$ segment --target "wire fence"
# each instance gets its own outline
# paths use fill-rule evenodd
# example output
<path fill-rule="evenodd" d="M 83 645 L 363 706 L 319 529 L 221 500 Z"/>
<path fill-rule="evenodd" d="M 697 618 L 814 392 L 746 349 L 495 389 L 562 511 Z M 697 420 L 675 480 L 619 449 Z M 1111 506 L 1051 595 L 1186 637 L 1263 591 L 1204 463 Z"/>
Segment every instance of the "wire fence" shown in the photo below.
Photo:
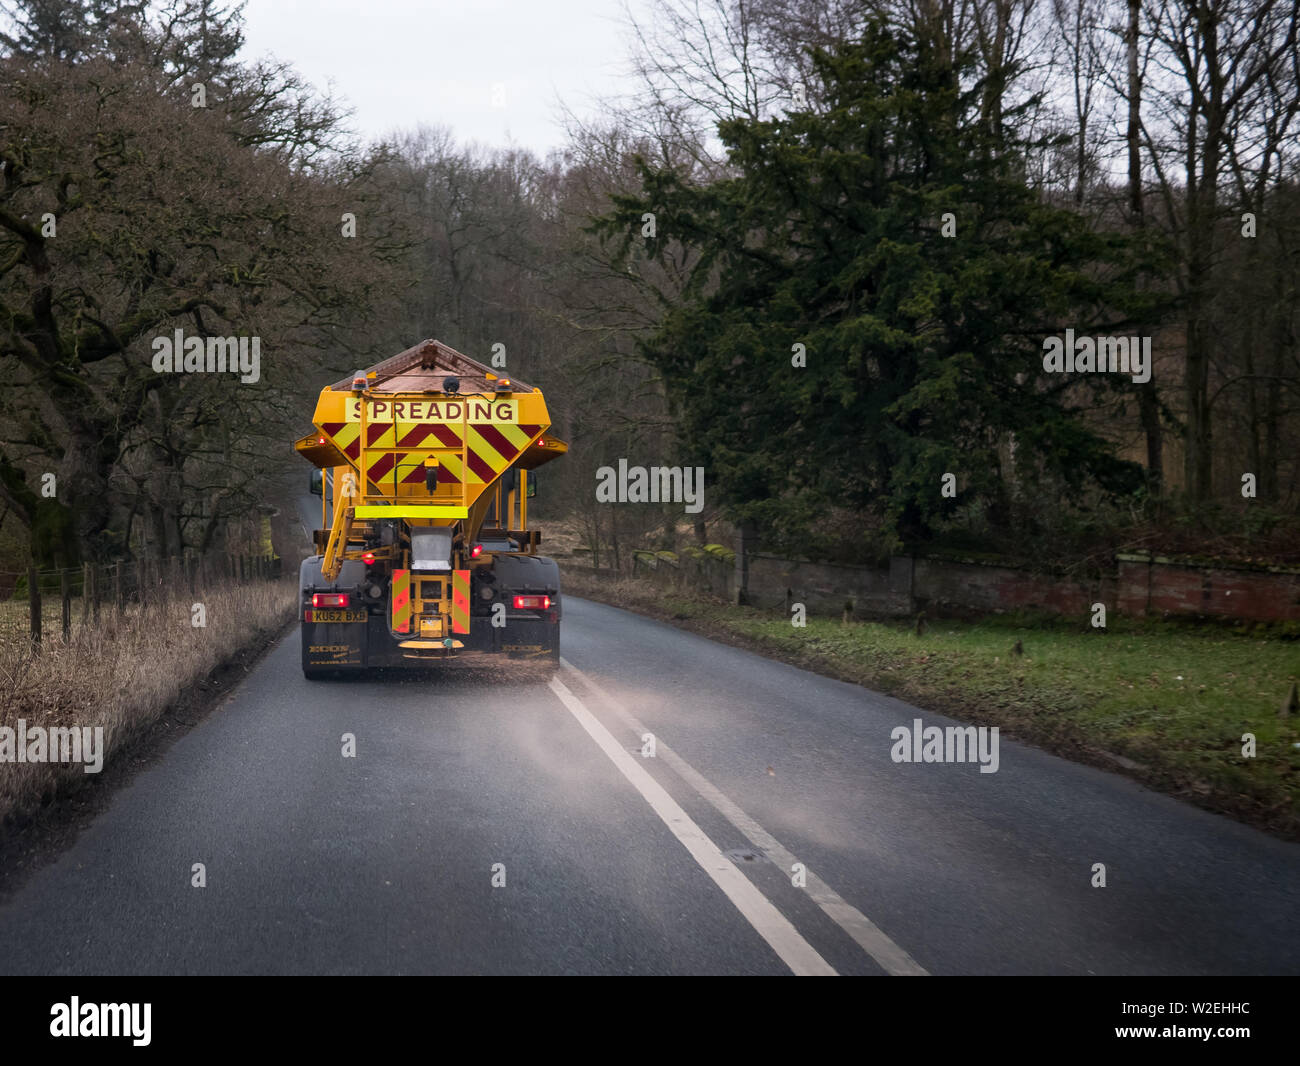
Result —
<path fill-rule="evenodd" d="M 216 582 L 237 583 L 278 579 L 282 574 L 282 559 L 273 555 L 209 555 L 158 559 L 134 559 L 105 564 L 87 564 L 77 567 L 39 570 L 33 565 L 22 571 L 0 569 L 0 600 L 28 603 L 29 638 L 38 650 L 45 634 L 45 613 L 51 600 L 62 608 L 56 621 L 64 644 L 71 640 L 74 616 L 79 613 L 82 625 L 97 625 L 104 610 L 121 617 L 129 605 L 147 606 L 169 600 L 184 591 L 192 595 Z"/>

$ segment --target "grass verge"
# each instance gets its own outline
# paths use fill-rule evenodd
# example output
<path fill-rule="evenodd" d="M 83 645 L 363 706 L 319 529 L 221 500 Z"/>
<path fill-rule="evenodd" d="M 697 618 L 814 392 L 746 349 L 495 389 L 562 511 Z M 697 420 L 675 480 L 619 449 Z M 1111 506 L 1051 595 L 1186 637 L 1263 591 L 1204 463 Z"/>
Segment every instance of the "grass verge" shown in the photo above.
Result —
<path fill-rule="evenodd" d="M 810 619 L 798 629 L 783 614 L 736 607 L 683 590 L 670 590 L 646 579 L 600 577 L 576 567 L 564 568 L 566 592 L 640 612 L 798 666 L 887 693 L 964 722 L 999 726 L 1003 734 L 1070 758 L 1121 772 L 1157 789 L 1292 840 L 1300 840 L 1300 718 L 1278 716 L 1292 684 L 1300 679 L 1300 642 L 1167 623 L 1113 620 L 1104 632 L 1056 622 L 1001 617 L 977 622 L 932 620 L 918 636 L 914 624 Z M 1243 735 L 1254 734 L 1256 756 L 1243 757 Z"/>
<path fill-rule="evenodd" d="M 58 626 L 45 617 L 45 642 L 38 654 L 25 634 L 26 603 L 0 603 L 0 725 L 16 729 L 20 718 L 31 728 L 102 727 L 105 767 L 119 753 L 228 662 L 283 628 L 295 611 L 297 585 L 292 579 L 225 586 L 192 595 L 178 595 L 143 606 L 130 604 L 119 619 L 111 607 L 101 609 L 100 625 L 76 623 L 69 644 L 61 642 Z M 78 789 L 98 776 L 73 763 L 0 761 L 0 825 L 12 825 L 64 793 Z M 194 603 L 203 604 L 205 626 L 193 626 Z"/>

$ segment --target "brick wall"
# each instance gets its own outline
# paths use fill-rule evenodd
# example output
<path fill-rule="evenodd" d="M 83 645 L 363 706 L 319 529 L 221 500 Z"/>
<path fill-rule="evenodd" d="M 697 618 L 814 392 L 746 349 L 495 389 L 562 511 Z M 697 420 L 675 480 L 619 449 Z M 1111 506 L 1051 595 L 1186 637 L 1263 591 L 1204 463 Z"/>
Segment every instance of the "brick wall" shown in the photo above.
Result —
<path fill-rule="evenodd" d="M 1005 566 L 923 558 L 915 561 L 916 575 L 912 594 L 918 608 L 932 609 L 939 613 L 970 611 L 980 613 L 1026 609 L 1061 615 L 1089 615 L 1095 602 L 1114 604 L 1114 580 L 1098 577 L 1091 580 L 1041 574 Z"/>
<path fill-rule="evenodd" d="M 1300 568 L 1248 568 L 1190 564 L 1167 559 L 1120 556 L 1117 561 L 1118 575 L 1117 609 L 1122 613 L 1132 615 L 1191 615 L 1270 622 L 1300 620 Z"/>
<path fill-rule="evenodd" d="M 1124 555 L 1115 558 L 1111 572 L 1085 577 L 1037 572 L 1011 566 L 956 559 L 894 557 L 887 567 L 863 567 L 790 560 L 757 553 L 749 553 L 744 599 L 754 605 L 770 608 L 801 601 L 814 613 L 838 614 L 849 600 L 860 616 L 907 617 L 923 609 L 933 614 L 983 614 L 1023 609 L 1083 619 L 1090 617 L 1093 603 L 1103 603 L 1110 613 L 1135 617 L 1205 617 L 1267 622 L 1300 621 L 1300 568 L 1253 568 Z M 719 563 L 695 564 L 682 559 L 682 567 L 657 572 L 657 579 L 710 588 L 713 593 L 736 599 L 741 569 Z"/>

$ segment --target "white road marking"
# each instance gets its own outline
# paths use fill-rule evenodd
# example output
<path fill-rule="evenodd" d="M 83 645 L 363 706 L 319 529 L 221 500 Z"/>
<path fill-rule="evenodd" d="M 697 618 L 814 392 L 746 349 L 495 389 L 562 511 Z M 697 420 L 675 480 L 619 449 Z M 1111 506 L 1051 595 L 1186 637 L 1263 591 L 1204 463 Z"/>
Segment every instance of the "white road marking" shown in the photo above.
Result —
<path fill-rule="evenodd" d="M 810 898 L 872 957 L 888 974 L 896 976 L 925 976 L 929 973 L 865 915 L 846 901 L 805 866 L 806 882 L 805 890 Z M 798 860 L 761 826 L 655 735 L 655 753 L 703 798 L 780 867 L 788 872 Z M 638 737 L 652 731 L 642 724 L 618 701 L 587 675 L 562 658 L 561 665 L 582 679 Z"/>
<path fill-rule="evenodd" d="M 548 682 L 551 689 L 618 769 L 639 792 L 668 828 L 759 934 L 795 975 L 836 976 L 836 972 L 780 912 L 721 851 L 667 792 L 608 731 L 573 693 L 557 677 Z"/>

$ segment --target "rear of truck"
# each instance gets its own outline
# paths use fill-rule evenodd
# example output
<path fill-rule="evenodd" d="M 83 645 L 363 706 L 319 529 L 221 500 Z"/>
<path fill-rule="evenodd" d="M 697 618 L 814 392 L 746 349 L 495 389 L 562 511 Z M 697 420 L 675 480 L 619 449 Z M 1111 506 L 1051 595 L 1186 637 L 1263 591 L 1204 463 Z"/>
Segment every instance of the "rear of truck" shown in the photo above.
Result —
<path fill-rule="evenodd" d="M 561 608 L 559 570 L 555 561 L 536 553 L 542 535 L 528 524 L 528 501 L 536 487 L 535 469 L 565 453 L 567 446 L 549 433 L 550 420 L 542 391 L 504 377 L 438 341 L 429 340 L 321 391 L 313 421 L 317 431 L 295 443 L 296 450 L 321 471 L 322 528 L 315 533 L 316 553 L 301 565 L 302 667 L 307 678 L 322 678 L 368 668 L 498 664 L 505 660 L 527 660 L 551 666 L 558 664 Z"/>

